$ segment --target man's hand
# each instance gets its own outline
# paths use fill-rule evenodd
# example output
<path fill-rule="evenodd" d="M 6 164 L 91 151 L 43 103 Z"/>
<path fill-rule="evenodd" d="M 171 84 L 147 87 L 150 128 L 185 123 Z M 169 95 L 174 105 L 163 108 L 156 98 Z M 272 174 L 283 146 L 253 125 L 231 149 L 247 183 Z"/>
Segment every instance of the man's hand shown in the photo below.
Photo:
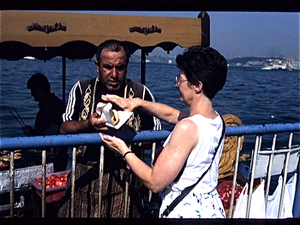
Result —
<path fill-rule="evenodd" d="M 100 119 L 99 121 L 100 115 L 96 112 L 92 114 L 89 119 L 89 127 L 96 130 L 103 130 L 103 128 L 106 128 L 107 130 L 107 127 L 105 127 L 105 123 L 108 121 L 105 119 Z"/>

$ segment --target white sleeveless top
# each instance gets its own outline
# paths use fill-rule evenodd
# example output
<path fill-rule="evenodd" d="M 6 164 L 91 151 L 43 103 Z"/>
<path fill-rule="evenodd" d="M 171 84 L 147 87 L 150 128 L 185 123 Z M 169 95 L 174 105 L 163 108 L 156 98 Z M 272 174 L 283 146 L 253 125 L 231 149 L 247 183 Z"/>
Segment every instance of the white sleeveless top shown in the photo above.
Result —
<path fill-rule="evenodd" d="M 188 157 L 186 165 L 182 174 L 177 182 L 172 182 L 169 186 L 165 188 L 161 194 L 167 195 L 170 192 L 181 192 L 187 187 L 192 185 L 197 182 L 200 177 L 207 169 L 210 165 L 217 146 L 221 137 L 223 128 L 222 121 L 221 117 L 219 116 L 214 119 L 209 119 L 202 116 L 198 114 L 194 115 L 193 117 L 184 118 L 193 121 L 197 125 L 199 132 L 199 140 L 196 148 L 192 151 Z M 216 187 L 218 183 L 218 175 L 219 163 L 224 143 L 224 139 L 220 145 L 218 149 L 215 157 L 211 167 L 207 173 L 197 185 L 193 190 L 194 193 L 207 193 L 213 191 Z M 167 144 L 172 134 L 172 132 L 165 142 L 164 146 Z"/>

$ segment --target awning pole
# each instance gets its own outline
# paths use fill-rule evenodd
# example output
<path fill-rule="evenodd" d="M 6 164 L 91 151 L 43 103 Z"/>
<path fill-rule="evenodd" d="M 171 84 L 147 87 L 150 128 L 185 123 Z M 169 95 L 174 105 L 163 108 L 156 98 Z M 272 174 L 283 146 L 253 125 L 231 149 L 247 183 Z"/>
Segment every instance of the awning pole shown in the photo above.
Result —
<path fill-rule="evenodd" d="M 66 57 L 64 56 L 62 56 L 62 100 L 64 104 L 66 103 L 65 100 L 66 79 Z"/>
<path fill-rule="evenodd" d="M 146 54 L 143 48 L 141 50 L 141 84 L 144 84 L 145 85 L 146 67 Z"/>
<path fill-rule="evenodd" d="M 202 26 L 201 24 L 202 29 L 202 33 L 201 46 L 208 47 L 210 46 L 210 20 L 209 15 L 205 12 L 207 11 L 201 11 L 198 16 L 198 18 L 200 18 L 202 22 Z"/>

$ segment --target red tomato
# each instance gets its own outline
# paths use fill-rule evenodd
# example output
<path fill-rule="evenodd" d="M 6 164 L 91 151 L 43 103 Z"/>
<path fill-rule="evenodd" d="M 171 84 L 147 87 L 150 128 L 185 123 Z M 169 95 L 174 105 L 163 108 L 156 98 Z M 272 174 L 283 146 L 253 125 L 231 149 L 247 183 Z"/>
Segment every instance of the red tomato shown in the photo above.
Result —
<path fill-rule="evenodd" d="M 62 186 L 63 184 L 61 180 L 59 179 L 58 178 L 55 182 L 56 186 Z"/>
<path fill-rule="evenodd" d="M 55 179 L 57 176 L 58 175 L 52 174 L 49 178 L 51 179 Z"/>
<path fill-rule="evenodd" d="M 38 183 L 41 183 L 42 182 L 42 178 L 38 178 L 36 179 Z"/>
<path fill-rule="evenodd" d="M 51 183 L 52 183 L 50 179 L 47 179 L 46 181 L 46 185 L 51 185 Z"/>

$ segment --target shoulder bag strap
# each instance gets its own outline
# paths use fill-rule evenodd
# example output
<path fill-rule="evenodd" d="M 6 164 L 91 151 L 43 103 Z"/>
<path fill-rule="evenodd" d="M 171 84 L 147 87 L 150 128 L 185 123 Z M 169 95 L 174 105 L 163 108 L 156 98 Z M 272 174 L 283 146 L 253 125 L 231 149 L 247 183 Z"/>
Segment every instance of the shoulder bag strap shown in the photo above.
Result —
<path fill-rule="evenodd" d="M 221 115 L 219 114 L 222 120 L 223 126 L 222 130 L 222 134 L 217 147 L 216 146 L 215 152 L 213 156 L 212 161 L 209 167 L 202 175 L 195 184 L 192 185 L 184 189 L 180 195 L 168 206 L 167 207 L 161 215 L 161 218 L 166 218 L 169 214 L 178 204 L 185 196 L 189 194 L 192 189 L 196 186 L 205 175 L 207 173 L 211 166 L 213 162 L 217 151 L 222 141 L 225 134 L 225 123 Z"/>

